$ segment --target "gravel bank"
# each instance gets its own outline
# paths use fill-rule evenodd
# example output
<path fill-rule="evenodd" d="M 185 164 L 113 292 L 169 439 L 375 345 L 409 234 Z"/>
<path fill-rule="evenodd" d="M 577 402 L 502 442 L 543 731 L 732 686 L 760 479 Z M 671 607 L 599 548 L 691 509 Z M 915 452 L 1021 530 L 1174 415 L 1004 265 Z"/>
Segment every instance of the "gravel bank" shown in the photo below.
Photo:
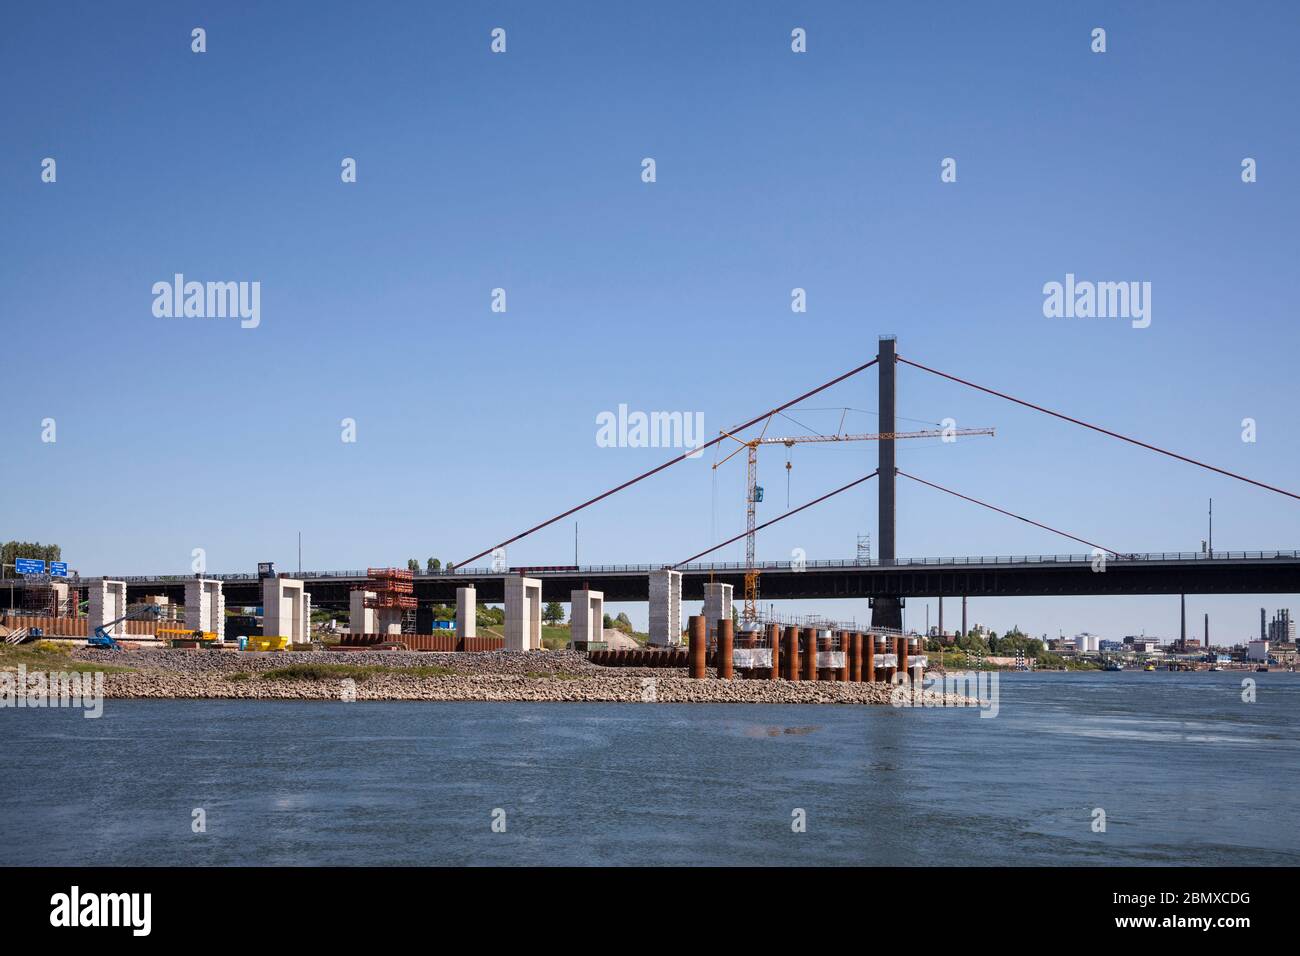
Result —
<path fill-rule="evenodd" d="M 818 682 L 691 680 L 679 669 L 605 668 L 590 664 L 581 652 L 521 653 L 502 652 L 445 654 L 401 652 L 368 652 L 362 653 L 300 652 L 277 654 L 166 650 L 143 650 L 124 653 L 81 649 L 73 653 L 80 660 L 137 668 L 135 672 L 105 674 L 105 696 L 117 698 L 341 700 L 354 693 L 356 700 L 551 702 L 890 704 L 894 689 L 886 685 Z M 390 668 L 353 681 L 342 679 L 267 678 L 265 671 L 301 664 L 344 664 Z M 957 695 L 926 694 L 926 706 L 971 706 L 973 702 Z M 430 666 L 447 667 L 454 673 L 434 677 L 400 673 L 403 669 Z"/>

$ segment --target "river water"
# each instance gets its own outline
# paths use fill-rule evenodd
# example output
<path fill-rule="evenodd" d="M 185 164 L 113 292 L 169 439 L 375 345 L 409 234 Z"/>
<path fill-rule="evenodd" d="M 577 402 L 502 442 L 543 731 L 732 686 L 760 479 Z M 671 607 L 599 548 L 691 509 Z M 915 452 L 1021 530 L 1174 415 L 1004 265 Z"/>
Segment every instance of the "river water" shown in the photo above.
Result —
<path fill-rule="evenodd" d="M 251 701 L 107 701 L 101 719 L 86 719 L 76 710 L 0 710 L 0 865 L 593 864 L 1019 865 L 1024 864 L 1300 864 L 1300 674 L 1124 673 L 1001 674 L 998 716 L 989 720 L 972 709 L 765 705 L 358 703 Z M 1243 678 L 1256 681 L 1255 702 L 1243 702 Z"/>

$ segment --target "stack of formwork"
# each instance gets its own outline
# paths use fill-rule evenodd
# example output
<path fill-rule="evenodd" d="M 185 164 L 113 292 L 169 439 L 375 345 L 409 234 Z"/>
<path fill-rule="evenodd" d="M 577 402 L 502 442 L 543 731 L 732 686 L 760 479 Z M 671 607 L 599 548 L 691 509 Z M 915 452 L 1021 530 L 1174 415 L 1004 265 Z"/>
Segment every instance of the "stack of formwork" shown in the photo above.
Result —
<path fill-rule="evenodd" d="M 378 619 L 378 630 L 384 633 L 401 634 L 404 612 L 417 610 L 418 602 L 414 595 L 414 576 L 412 571 L 393 568 L 368 568 L 367 573 L 367 582 L 353 589 L 367 592 L 362 599 L 362 607 L 373 609 Z"/>
<path fill-rule="evenodd" d="M 649 579 L 649 643 L 658 646 L 679 646 L 681 642 L 681 602 L 682 572 L 667 569 L 651 572 Z"/>

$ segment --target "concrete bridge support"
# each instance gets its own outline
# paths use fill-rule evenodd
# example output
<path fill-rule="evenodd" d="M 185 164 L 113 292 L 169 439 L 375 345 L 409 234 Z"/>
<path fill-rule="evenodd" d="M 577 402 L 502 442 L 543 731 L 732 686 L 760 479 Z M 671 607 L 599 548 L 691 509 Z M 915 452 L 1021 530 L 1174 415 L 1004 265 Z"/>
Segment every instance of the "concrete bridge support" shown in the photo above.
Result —
<path fill-rule="evenodd" d="M 476 617 L 477 611 L 476 588 L 472 586 L 456 588 L 456 635 L 458 639 L 476 638 Z"/>
<path fill-rule="evenodd" d="M 100 579 L 88 583 L 88 634 L 93 635 L 95 629 L 127 614 L 127 592 L 126 582 Z M 122 622 L 107 630 L 109 634 L 116 639 L 122 638 L 127 630 Z"/>
<path fill-rule="evenodd" d="M 656 646 L 677 646 L 681 644 L 681 607 L 682 573 L 677 571 L 665 569 L 649 573 L 649 643 Z"/>
<path fill-rule="evenodd" d="M 510 651 L 529 651 L 541 649 L 541 581 L 513 574 L 504 580 L 505 614 L 505 650 Z"/>
<path fill-rule="evenodd" d="M 201 579 L 193 579 L 185 582 L 185 628 L 215 634 L 218 640 L 224 639 L 225 621 L 225 602 L 221 580 Z"/>
<path fill-rule="evenodd" d="M 704 585 L 705 597 L 702 615 L 705 619 L 708 630 L 707 634 L 710 644 L 716 643 L 717 622 L 723 619 L 732 620 L 733 614 L 733 585 L 723 583 L 711 582 Z"/>
<path fill-rule="evenodd" d="M 289 578 L 264 578 L 263 583 L 263 636 L 268 637 L 286 636 L 290 644 L 310 643 L 310 605 L 303 581 Z"/>
<path fill-rule="evenodd" d="M 603 641 L 603 592 L 583 589 L 571 591 L 571 612 L 570 616 L 571 636 L 575 648 L 581 645 Z"/>
<path fill-rule="evenodd" d="M 374 591 L 354 590 L 350 593 L 349 631 L 353 634 L 369 634 L 378 633 L 376 624 L 375 609 L 364 606 L 367 599 L 373 599 L 376 595 Z"/>

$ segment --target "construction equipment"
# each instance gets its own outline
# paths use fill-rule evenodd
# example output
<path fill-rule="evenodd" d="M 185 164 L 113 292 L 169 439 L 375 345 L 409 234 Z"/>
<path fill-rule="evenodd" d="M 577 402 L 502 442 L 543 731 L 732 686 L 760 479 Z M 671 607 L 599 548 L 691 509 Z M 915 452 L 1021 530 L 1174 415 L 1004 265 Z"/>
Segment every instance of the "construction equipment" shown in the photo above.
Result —
<path fill-rule="evenodd" d="M 288 647 L 289 638 L 285 636 L 251 636 L 246 639 L 245 650 L 249 651 L 270 652 L 286 651 Z"/>
<path fill-rule="evenodd" d="M 125 615 L 107 623 L 95 627 L 93 636 L 87 640 L 87 647 L 120 651 L 124 650 L 121 644 L 110 634 L 111 629 L 118 624 L 129 620 L 158 619 L 161 614 L 161 608 L 154 604 L 145 604 L 129 609 Z"/>
<path fill-rule="evenodd" d="M 714 470 L 739 453 L 742 448 L 747 451 L 746 534 L 746 556 L 744 586 L 744 610 L 741 617 L 742 624 L 752 627 L 758 620 L 758 573 L 755 557 L 756 504 L 763 500 L 762 488 L 757 483 L 757 454 L 759 446 L 780 444 L 790 448 L 797 444 L 812 443 L 826 443 L 938 437 L 950 441 L 958 436 L 995 435 L 994 428 L 963 428 L 947 427 L 904 432 L 849 434 L 838 431 L 831 435 L 814 434 L 801 436 L 765 437 L 771 419 L 769 415 L 758 438 L 745 441 L 726 431 L 721 432 L 726 437 L 731 438 L 741 446 L 712 466 Z M 792 467 L 787 459 L 787 472 Z"/>

